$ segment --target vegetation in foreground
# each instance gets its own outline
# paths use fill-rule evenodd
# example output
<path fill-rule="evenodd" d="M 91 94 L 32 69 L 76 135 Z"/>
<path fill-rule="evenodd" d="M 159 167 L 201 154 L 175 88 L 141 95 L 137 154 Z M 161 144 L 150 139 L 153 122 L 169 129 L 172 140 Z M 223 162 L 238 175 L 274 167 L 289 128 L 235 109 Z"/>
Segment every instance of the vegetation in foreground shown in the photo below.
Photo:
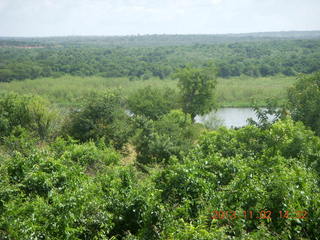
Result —
<path fill-rule="evenodd" d="M 262 121 L 240 129 L 220 129 L 212 131 L 205 129 L 203 125 L 193 123 L 189 108 L 182 110 L 159 96 L 164 96 L 161 92 L 151 95 L 145 93 L 140 96 L 151 101 L 143 101 L 148 111 L 140 112 L 141 104 L 133 93 L 130 98 L 137 114 L 131 117 L 125 114 L 126 105 L 122 94 L 110 89 L 102 93 L 89 94 L 76 109 L 63 118 L 53 106 L 38 97 L 13 94 L 2 94 L 0 101 L 0 239 L 193 239 L 319 239 L 320 199 L 319 185 L 320 175 L 320 142 L 318 125 L 313 123 L 319 121 L 319 73 L 308 76 L 302 76 L 289 92 L 288 104 L 291 114 L 282 115 L 272 124 Z M 137 158 L 131 162 L 123 161 L 130 148 L 135 150 Z"/>

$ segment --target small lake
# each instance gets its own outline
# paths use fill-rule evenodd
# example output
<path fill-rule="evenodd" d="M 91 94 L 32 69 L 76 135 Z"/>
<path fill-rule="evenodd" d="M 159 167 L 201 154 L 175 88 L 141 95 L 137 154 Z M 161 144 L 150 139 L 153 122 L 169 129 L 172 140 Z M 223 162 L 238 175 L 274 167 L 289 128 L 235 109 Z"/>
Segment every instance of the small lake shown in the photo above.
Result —
<path fill-rule="evenodd" d="M 209 124 L 210 126 L 217 127 L 222 125 L 228 127 L 228 128 L 235 127 L 242 127 L 247 125 L 247 118 L 251 118 L 257 122 L 257 118 L 255 113 L 252 108 L 221 108 L 216 112 L 212 112 L 206 115 L 202 116 L 197 116 L 195 119 L 196 122 Z"/>

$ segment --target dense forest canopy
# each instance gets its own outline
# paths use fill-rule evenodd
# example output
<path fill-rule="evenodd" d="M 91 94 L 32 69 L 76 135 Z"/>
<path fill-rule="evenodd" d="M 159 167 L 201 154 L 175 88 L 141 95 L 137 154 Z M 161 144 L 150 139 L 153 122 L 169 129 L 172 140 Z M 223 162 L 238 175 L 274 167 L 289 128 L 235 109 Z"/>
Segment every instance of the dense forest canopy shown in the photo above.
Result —
<path fill-rule="evenodd" d="M 218 68 L 220 77 L 228 77 L 244 75 L 256 77 L 261 76 L 270 76 L 278 74 L 292 76 L 298 73 L 310 73 L 320 70 L 320 32 L 285 32 L 281 33 L 273 33 L 238 35 L 154 35 L 119 37 L 82 37 L 48 38 L 0 38 L 0 81 L 5 82 L 30 78 L 57 76 L 64 74 L 70 74 L 80 76 L 86 76 L 99 75 L 105 77 L 128 77 L 132 79 L 147 79 L 151 77 L 168 78 L 177 69 L 189 64 L 197 66 L 204 66 L 209 62 L 213 62 Z"/>
<path fill-rule="evenodd" d="M 184 35 L 180 34 L 174 35 L 161 34 L 120 36 L 79 36 L 57 37 L 43 37 L 39 38 L 15 37 L 0 37 L 0 46 L 53 46 L 75 46 L 86 45 L 107 46 L 105 47 L 116 46 L 132 47 L 137 46 L 151 46 L 155 47 L 164 46 L 178 46 L 185 45 L 204 44 L 227 43 L 239 42 L 258 41 L 268 41 L 278 39 L 320 39 L 320 31 L 287 31 L 283 32 L 268 32 L 254 33 L 232 34 L 208 34 Z"/>

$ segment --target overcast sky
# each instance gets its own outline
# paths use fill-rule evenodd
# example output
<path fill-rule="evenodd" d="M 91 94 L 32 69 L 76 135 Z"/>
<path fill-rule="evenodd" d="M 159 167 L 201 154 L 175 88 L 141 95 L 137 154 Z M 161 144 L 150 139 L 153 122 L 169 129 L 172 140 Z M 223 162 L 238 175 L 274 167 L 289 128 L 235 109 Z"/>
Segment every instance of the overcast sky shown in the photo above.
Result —
<path fill-rule="evenodd" d="M 239 33 L 273 31 L 304 30 L 320 30 L 320 0 L 0 0 L 0 36 L 54 36 L 77 35 L 124 35 L 147 34 L 200 34 Z"/>

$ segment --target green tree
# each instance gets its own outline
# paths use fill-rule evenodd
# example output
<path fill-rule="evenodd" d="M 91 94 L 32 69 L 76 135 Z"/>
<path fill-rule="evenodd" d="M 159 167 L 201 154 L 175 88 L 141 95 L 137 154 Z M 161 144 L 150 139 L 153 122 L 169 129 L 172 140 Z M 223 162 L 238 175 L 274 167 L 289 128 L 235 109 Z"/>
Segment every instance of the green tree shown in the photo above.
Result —
<path fill-rule="evenodd" d="M 314 131 L 315 131 L 317 135 L 320 135 L 320 71 L 311 75 L 299 75 L 298 80 L 294 87 L 288 90 L 289 105 L 290 111 L 291 109 L 292 118 L 297 121 L 302 121 L 305 125 L 310 127 Z"/>
<path fill-rule="evenodd" d="M 153 120 L 157 120 L 162 116 L 168 113 L 173 109 L 178 107 L 178 102 L 177 104 L 178 97 L 177 93 L 173 90 L 169 88 L 163 89 L 159 89 L 148 86 L 147 87 L 140 89 L 133 94 L 128 98 L 128 106 L 131 112 L 137 115 L 141 115 L 149 118 Z"/>
<path fill-rule="evenodd" d="M 216 70 L 211 67 L 203 68 L 196 68 L 186 67 L 179 70 L 175 73 L 174 77 L 178 79 L 179 81 L 178 85 L 180 89 L 182 97 L 182 108 L 185 114 L 190 114 L 193 121 L 197 114 L 201 114 L 202 115 L 211 111 L 215 108 L 214 94 L 214 90 L 216 86 Z"/>

